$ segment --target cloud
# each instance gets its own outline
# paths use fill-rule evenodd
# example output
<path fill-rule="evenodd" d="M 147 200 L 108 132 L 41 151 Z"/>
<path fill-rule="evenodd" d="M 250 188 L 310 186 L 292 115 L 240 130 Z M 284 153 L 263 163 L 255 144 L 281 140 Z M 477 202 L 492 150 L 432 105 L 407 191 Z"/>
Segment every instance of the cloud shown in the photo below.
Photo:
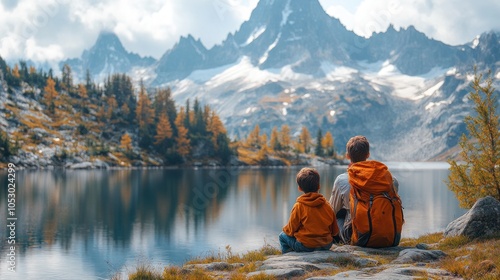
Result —
<path fill-rule="evenodd" d="M 144 1 L 127 0 L 2 0 L 0 6 L 0 55 L 10 61 L 29 58 L 42 61 L 63 58 L 79 57 L 84 50 L 92 46 L 101 30 L 114 31 L 120 38 L 126 49 L 144 55 L 150 55 L 158 58 L 174 45 L 181 37 L 189 34 L 201 39 L 204 45 L 208 48 L 223 41 L 228 33 L 236 31 L 243 22 L 248 19 L 258 0 L 151 0 Z M 319 0 L 329 14 L 339 18 L 346 27 L 360 35 L 368 36 L 373 32 L 385 31 L 390 22 L 397 27 L 405 27 L 412 25 L 429 36 L 449 44 L 460 44 L 470 41 L 478 34 L 494 29 L 500 29 L 500 23 L 497 19 L 500 9 L 500 2 L 495 0 L 457 1 L 418 0 Z"/>
<path fill-rule="evenodd" d="M 362 36 L 368 37 L 374 32 L 381 32 L 386 30 L 389 24 L 394 24 L 395 28 L 413 26 L 430 37 L 452 45 L 463 44 L 469 42 L 477 35 L 492 30 L 500 30 L 500 22 L 497 17 L 500 12 L 500 2 L 496 0 L 456 1 L 424 0 L 409 0 L 405 1 L 387 0 L 364 0 L 359 4 L 354 12 L 347 12 L 334 5 L 326 7 L 327 12 L 331 15 L 339 18 L 347 28 Z"/>
<path fill-rule="evenodd" d="M 144 55 L 151 55 L 158 58 L 176 43 L 180 37 L 190 34 L 201 39 L 205 46 L 210 47 L 223 41 L 229 32 L 234 32 L 244 20 L 248 19 L 252 10 L 257 5 L 257 0 L 173 0 L 169 1 L 159 0 L 140 1 L 130 0 L 84 0 L 80 1 L 60 0 L 47 0 L 43 1 L 31 0 L 2 0 L 0 7 L 0 55 L 10 60 L 25 59 L 29 56 L 41 60 L 49 60 L 61 57 L 79 57 L 83 50 L 92 46 L 101 30 L 113 31 L 119 36 L 126 49 Z"/>

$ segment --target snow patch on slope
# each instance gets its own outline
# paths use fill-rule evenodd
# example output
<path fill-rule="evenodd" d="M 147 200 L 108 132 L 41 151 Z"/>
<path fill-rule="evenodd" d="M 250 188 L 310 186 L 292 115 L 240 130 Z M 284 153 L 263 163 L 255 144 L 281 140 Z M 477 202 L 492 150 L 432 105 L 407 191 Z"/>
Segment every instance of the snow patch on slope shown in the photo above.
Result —
<path fill-rule="evenodd" d="M 441 81 L 424 92 L 421 96 L 424 97 L 430 96 L 437 92 L 442 86 L 444 84 L 444 80 L 442 81 Z"/>
<path fill-rule="evenodd" d="M 270 51 L 275 48 L 280 39 L 281 35 L 281 33 L 279 33 L 276 39 L 268 48 L 264 54 L 259 60 L 259 64 L 263 64 L 267 59 Z"/>
<path fill-rule="evenodd" d="M 417 76 L 411 76 L 403 74 L 399 71 L 397 67 L 393 65 L 388 61 L 380 62 L 368 64 L 360 64 L 364 69 L 364 74 L 361 76 L 372 83 L 374 89 L 381 88 L 378 86 L 388 87 L 393 89 L 391 93 L 392 95 L 397 97 L 416 101 L 433 94 L 445 83 L 443 81 L 430 88 L 426 89 L 428 79 L 433 79 L 443 75 L 450 70 L 436 68 L 423 75 Z"/>
<path fill-rule="evenodd" d="M 451 103 L 447 101 L 440 101 L 438 102 L 430 102 L 427 106 L 426 104 L 425 110 L 427 111 L 435 107 L 437 107 L 443 105 Z"/>
<path fill-rule="evenodd" d="M 293 12 L 290 7 L 290 1 L 292 0 L 288 0 L 287 4 L 286 4 L 285 8 L 282 12 L 282 20 L 280 24 L 280 26 L 285 26 L 288 20 L 289 15 Z"/>
<path fill-rule="evenodd" d="M 266 28 L 265 26 L 261 26 L 261 27 L 255 29 L 251 34 L 245 43 L 240 46 L 243 47 L 248 45 L 251 44 L 251 43 L 265 32 Z"/>
<path fill-rule="evenodd" d="M 327 62 L 322 62 L 321 65 L 321 69 L 325 74 L 326 79 L 332 81 L 348 82 L 352 77 L 352 75 L 358 73 L 358 70 L 351 68 L 343 66 L 337 66 L 331 63 Z"/>

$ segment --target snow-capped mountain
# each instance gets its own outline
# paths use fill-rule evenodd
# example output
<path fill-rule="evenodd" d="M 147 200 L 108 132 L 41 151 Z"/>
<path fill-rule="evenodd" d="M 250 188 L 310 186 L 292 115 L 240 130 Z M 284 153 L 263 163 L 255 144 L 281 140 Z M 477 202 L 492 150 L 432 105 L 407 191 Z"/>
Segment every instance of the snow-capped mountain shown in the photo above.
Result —
<path fill-rule="evenodd" d="M 60 63 L 61 69 L 64 64 L 68 64 L 75 73 L 79 79 L 84 79 L 87 71 L 88 70 L 93 78 L 98 80 L 102 80 L 112 73 L 128 73 L 135 67 L 139 67 L 144 68 L 152 65 L 156 62 L 154 58 L 150 57 L 142 57 L 137 54 L 129 52 L 125 49 L 116 34 L 109 32 L 101 32 L 92 48 L 88 50 L 83 51 L 81 58 L 77 58 L 69 59 Z"/>
<path fill-rule="evenodd" d="M 397 30 L 392 25 L 384 32 L 374 34 L 367 39 L 347 30 L 338 20 L 327 15 L 317 0 L 261 0 L 248 19 L 236 32 L 232 33 L 220 44 L 208 49 L 202 43 L 191 36 L 182 37 L 174 47 L 166 52 L 156 64 L 141 69 L 142 73 L 152 73 L 146 81 L 152 86 L 171 87 L 176 102 L 181 105 L 189 98 L 196 98 L 216 109 L 223 120 L 231 136 L 242 138 L 257 124 L 268 135 L 274 126 L 290 125 L 293 133 L 298 134 L 302 126 L 307 126 L 314 136 L 318 129 L 331 132 L 335 138 L 337 150 L 342 151 L 347 140 L 354 135 L 363 134 L 372 142 L 372 157 L 384 160 L 427 160 L 456 145 L 461 134 L 465 132 L 464 117 L 471 113 L 471 104 L 467 98 L 474 65 L 481 71 L 490 70 L 499 80 L 500 42 L 498 33 L 492 32 L 482 34 L 466 45 L 450 46 L 428 37 L 411 26 Z M 106 55 L 91 57 L 108 57 L 109 48 L 94 47 L 88 53 L 96 49 L 102 50 Z M 141 65 L 130 62 L 123 72 L 130 72 L 131 67 Z M 101 71 L 107 60 L 98 58 Z M 84 53 L 83 59 L 92 55 Z"/>

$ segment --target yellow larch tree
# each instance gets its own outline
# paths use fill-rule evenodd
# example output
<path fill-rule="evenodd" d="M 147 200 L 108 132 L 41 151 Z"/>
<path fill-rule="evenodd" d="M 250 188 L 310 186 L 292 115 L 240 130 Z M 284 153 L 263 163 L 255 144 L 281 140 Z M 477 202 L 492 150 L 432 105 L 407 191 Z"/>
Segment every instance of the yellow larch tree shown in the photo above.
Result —
<path fill-rule="evenodd" d="M 301 132 L 300 137 L 299 135 L 301 145 L 303 146 L 303 152 L 308 153 L 309 153 L 310 148 L 312 141 L 312 139 L 308 130 L 307 127 L 303 126 Z"/>
<path fill-rule="evenodd" d="M 53 102 L 58 95 L 58 93 L 55 88 L 55 82 L 51 77 L 47 78 L 46 85 L 44 88 L 45 95 L 44 96 L 45 101 L 47 105 Z"/>
<path fill-rule="evenodd" d="M 88 98 L 87 90 L 85 86 L 83 84 L 79 84 L 78 87 L 78 94 L 81 99 L 85 99 L 84 100 Z"/>
<path fill-rule="evenodd" d="M 292 141 L 291 142 L 290 130 L 289 126 L 285 124 L 286 125 L 282 125 L 281 130 L 279 134 L 279 142 L 282 149 L 286 151 L 289 149 Z"/>
<path fill-rule="evenodd" d="M 258 124 L 256 124 L 254 128 L 250 133 L 247 138 L 246 144 L 251 147 L 258 148 L 262 147 L 260 142 L 261 140 L 260 132 L 260 128 Z"/>
<path fill-rule="evenodd" d="M 155 145 L 162 145 L 165 141 L 166 140 L 171 138 L 173 134 L 172 128 L 169 121 L 168 117 L 165 113 L 160 116 L 156 129 L 156 134 L 154 138 L 156 139 Z"/>
<path fill-rule="evenodd" d="M 145 90 L 143 85 L 141 83 L 141 87 L 137 104 L 136 110 L 136 114 L 139 125 L 140 128 L 144 128 L 153 123 L 154 121 L 154 110 L 151 105 L 151 101 L 148 96 L 146 90 Z"/>
<path fill-rule="evenodd" d="M 120 143 L 120 148 L 125 151 L 128 152 L 130 152 L 132 149 L 132 140 L 128 133 L 126 133 L 122 135 Z"/>
<path fill-rule="evenodd" d="M 212 133 L 212 142 L 216 151 L 219 147 L 218 146 L 217 140 L 219 135 L 221 134 L 225 134 L 226 130 L 222 122 L 219 117 L 216 113 L 212 111 L 210 114 L 209 120 L 207 126 L 207 131 Z"/>
<path fill-rule="evenodd" d="M 12 70 L 12 75 L 16 78 L 20 78 L 20 75 L 19 68 L 18 64 L 15 64 L 14 68 Z"/>
<path fill-rule="evenodd" d="M 328 130 L 324 136 L 321 141 L 321 145 L 324 150 L 326 151 L 326 155 L 329 156 L 334 156 L 334 140 L 332 135 Z"/>
<path fill-rule="evenodd" d="M 271 134 L 270 141 L 270 146 L 269 148 L 273 151 L 280 150 L 279 134 L 278 131 L 277 127 L 273 127 Z"/>
<path fill-rule="evenodd" d="M 491 196 L 499 200 L 500 198 L 500 117 L 497 113 L 498 99 L 498 94 L 493 86 L 493 79 L 491 71 L 483 81 L 483 75 L 476 72 L 470 87 L 474 90 L 469 93 L 469 98 L 474 104 L 474 114 L 467 115 L 464 120 L 469 135 L 463 134 L 459 142 L 461 149 L 461 161 L 449 160 L 450 167 L 450 171 L 447 184 L 449 189 L 453 191 L 457 197 L 462 207 L 468 208 L 472 207 L 477 200 L 486 196 Z"/>

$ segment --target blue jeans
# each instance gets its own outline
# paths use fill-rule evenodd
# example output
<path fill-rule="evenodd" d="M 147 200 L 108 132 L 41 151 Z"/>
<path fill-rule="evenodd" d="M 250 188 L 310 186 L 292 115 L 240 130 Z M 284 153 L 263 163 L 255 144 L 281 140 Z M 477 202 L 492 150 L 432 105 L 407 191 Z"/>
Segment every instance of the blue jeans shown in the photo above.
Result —
<path fill-rule="evenodd" d="M 302 252 L 310 252 L 318 250 L 328 250 L 332 247 L 333 242 L 325 246 L 316 248 L 309 248 L 303 245 L 301 242 L 297 241 L 295 237 L 292 237 L 287 235 L 283 232 L 282 231 L 279 235 L 279 239 L 281 246 L 282 254 L 284 254 L 291 251 Z"/>

